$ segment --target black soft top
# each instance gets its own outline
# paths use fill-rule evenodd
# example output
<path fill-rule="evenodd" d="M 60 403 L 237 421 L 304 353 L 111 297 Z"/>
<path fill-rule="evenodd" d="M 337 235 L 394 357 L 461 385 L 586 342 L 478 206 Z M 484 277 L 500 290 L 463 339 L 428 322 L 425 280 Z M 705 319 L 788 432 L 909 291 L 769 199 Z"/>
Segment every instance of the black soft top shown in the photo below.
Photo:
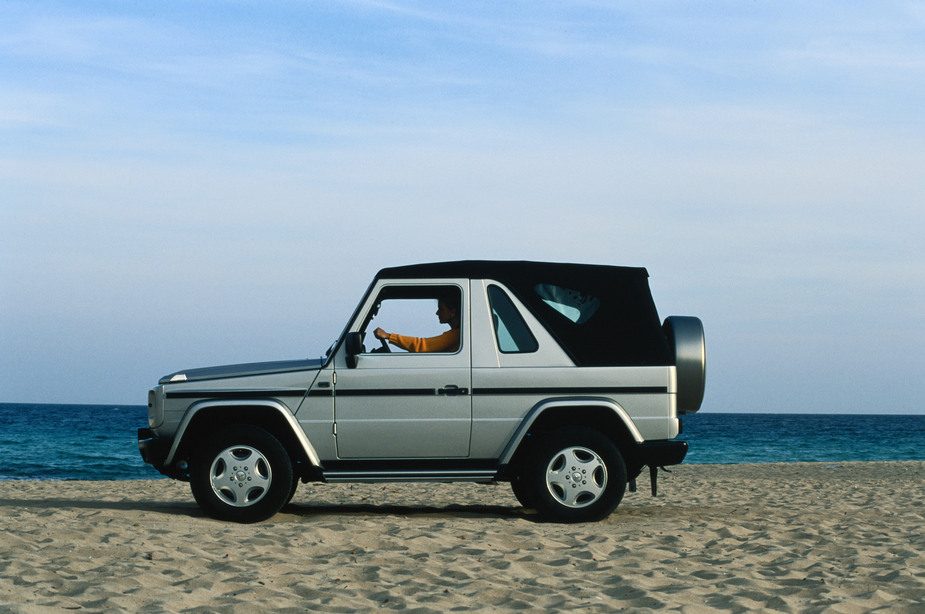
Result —
<path fill-rule="evenodd" d="M 578 366 L 653 366 L 670 364 L 669 347 L 648 284 L 648 274 L 645 268 L 599 265 L 521 261 L 497 261 L 470 260 L 409 265 L 382 269 L 376 279 L 430 279 L 457 278 L 496 280 L 511 290 L 558 341 Z M 550 294 L 541 290 L 551 286 L 567 290 L 586 299 L 596 298 L 599 302 L 592 314 L 578 324 L 547 303 Z"/>

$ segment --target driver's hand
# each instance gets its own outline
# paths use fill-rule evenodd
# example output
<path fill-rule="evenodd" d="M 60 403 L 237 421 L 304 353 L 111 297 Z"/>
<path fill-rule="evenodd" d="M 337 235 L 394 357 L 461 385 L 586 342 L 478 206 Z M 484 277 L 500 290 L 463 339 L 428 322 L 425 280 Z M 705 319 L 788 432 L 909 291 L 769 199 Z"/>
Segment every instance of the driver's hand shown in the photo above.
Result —
<path fill-rule="evenodd" d="M 388 339 L 389 335 L 390 334 L 386 332 L 381 328 L 376 328 L 374 331 L 374 336 L 378 339 Z"/>

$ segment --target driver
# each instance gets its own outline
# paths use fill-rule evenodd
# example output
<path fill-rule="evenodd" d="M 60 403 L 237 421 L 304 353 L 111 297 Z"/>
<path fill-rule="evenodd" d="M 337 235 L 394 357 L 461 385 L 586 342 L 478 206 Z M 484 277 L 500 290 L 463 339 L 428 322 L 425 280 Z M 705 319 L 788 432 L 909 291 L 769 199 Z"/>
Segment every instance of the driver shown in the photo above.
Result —
<path fill-rule="evenodd" d="M 460 346 L 460 316 L 459 312 L 460 302 L 458 293 L 451 293 L 439 296 L 436 314 L 441 324 L 448 324 L 451 329 L 438 336 L 427 338 L 414 337 L 388 333 L 381 328 L 376 328 L 373 335 L 378 339 L 383 340 L 409 352 L 455 352 Z"/>

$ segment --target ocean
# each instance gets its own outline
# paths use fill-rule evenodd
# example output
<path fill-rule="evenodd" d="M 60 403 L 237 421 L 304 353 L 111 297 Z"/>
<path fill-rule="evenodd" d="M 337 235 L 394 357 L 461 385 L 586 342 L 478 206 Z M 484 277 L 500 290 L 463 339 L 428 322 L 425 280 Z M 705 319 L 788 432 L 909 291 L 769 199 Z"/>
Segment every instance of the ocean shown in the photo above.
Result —
<path fill-rule="evenodd" d="M 688 441 L 691 448 L 684 463 L 734 464 L 739 463 L 879 461 L 925 460 L 925 415 L 863 415 L 700 413 L 683 417 L 683 433 L 680 438 Z M 136 430 L 147 425 L 146 406 L 0 404 L 0 480 L 123 480 L 159 478 L 160 474 L 142 462 L 137 447 Z"/>

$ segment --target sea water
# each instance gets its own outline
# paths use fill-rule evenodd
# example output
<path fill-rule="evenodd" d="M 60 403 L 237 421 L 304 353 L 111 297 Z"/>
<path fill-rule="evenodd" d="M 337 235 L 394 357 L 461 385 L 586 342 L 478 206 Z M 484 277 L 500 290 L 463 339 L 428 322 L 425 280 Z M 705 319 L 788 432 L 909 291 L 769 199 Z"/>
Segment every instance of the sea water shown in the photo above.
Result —
<path fill-rule="evenodd" d="M 690 450 L 684 463 L 739 463 L 925 460 L 925 415 L 821 415 L 722 413 L 699 413 L 683 417 L 683 434 L 678 438 L 689 441 Z M 161 474 L 142 462 L 137 446 L 137 428 L 147 426 L 146 406 L 0 404 L 0 480 L 116 480 L 158 478 Z"/>

